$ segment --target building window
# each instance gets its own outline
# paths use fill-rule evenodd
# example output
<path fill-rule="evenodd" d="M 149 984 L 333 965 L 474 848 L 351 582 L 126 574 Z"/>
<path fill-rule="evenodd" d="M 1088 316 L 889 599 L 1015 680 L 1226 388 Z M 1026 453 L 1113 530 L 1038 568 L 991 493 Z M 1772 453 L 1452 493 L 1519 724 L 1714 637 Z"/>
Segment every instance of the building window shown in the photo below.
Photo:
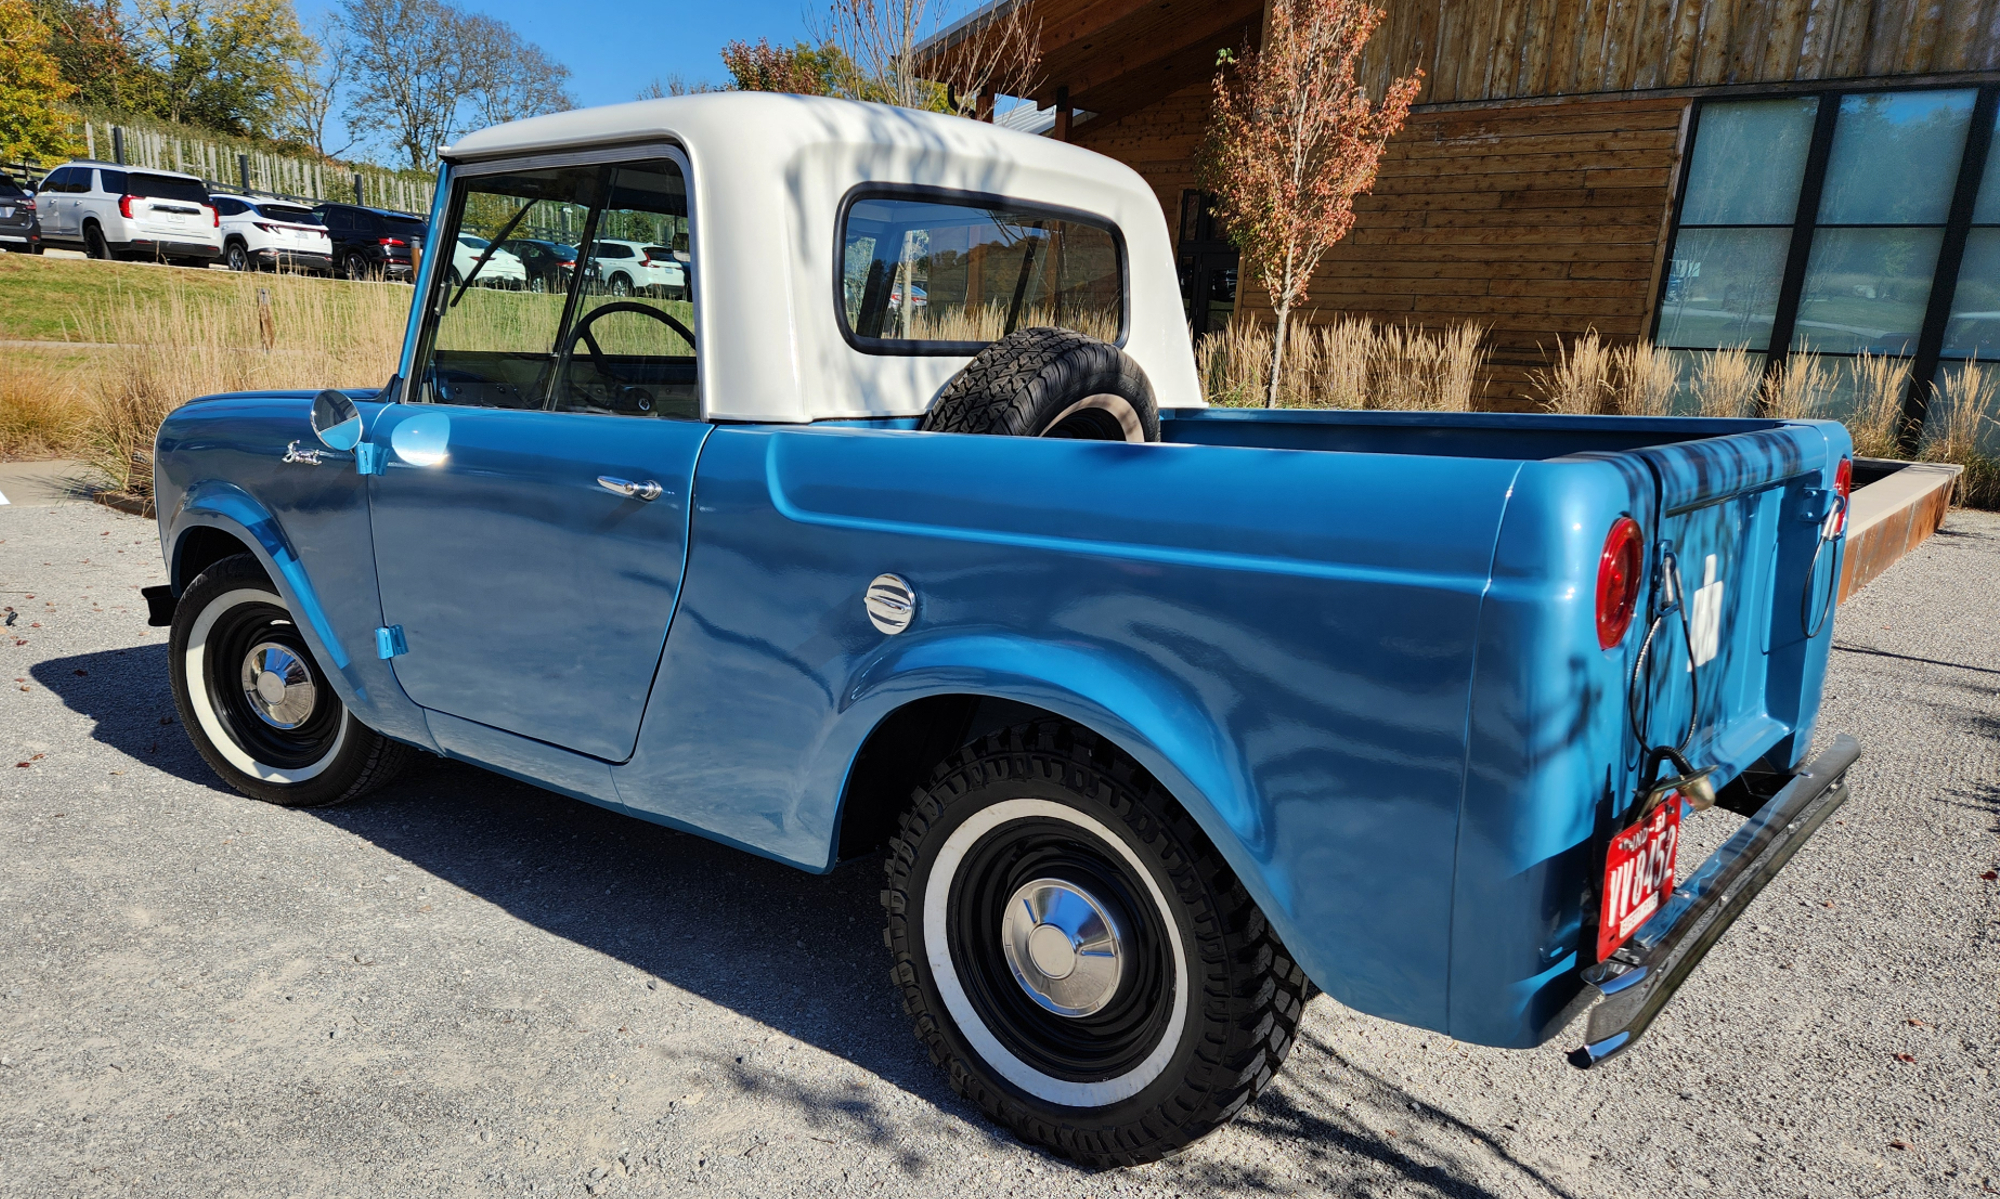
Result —
<path fill-rule="evenodd" d="M 1908 415 L 1920 419 L 1929 383 L 1943 361 L 2000 355 L 2000 157 L 1990 153 L 2000 88 L 1813 93 L 1776 99 L 1712 101 L 1699 105 L 1656 321 L 1656 343 L 1683 352 L 1742 347 L 1774 367 L 1789 353 L 1812 351 L 1839 367 L 1863 352 L 1912 360 L 1913 379 Z"/>
<path fill-rule="evenodd" d="M 1213 214 L 1214 196 L 1194 190 L 1183 191 L 1177 241 L 1177 265 L 1185 312 L 1192 335 L 1223 331 L 1235 314 L 1240 253 L 1228 239 Z"/>

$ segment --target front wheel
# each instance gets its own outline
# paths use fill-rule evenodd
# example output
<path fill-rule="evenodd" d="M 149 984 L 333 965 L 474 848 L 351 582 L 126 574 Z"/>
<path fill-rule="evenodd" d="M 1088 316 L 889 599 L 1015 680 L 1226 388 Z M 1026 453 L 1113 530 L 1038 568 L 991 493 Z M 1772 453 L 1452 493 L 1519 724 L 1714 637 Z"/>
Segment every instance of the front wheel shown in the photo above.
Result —
<path fill-rule="evenodd" d="M 1227 1122 L 1267 1085 L 1291 1048 L 1309 985 L 1238 880 L 1197 826 L 1140 766 L 1085 730 L 1050 720 L 1016 727 L 968 746 L 942 765 L 888 846 L 887 940 L 895 959 L 892 974 L 920 1039 L 960 1093 L 1023 1138 L 1093 1168 L 1157 1161 Z"/>
<path fill-rule="evenodd" d="M 183 593 L 175 609 L 170 645 L 171 681 L 180 720 L 201 756 L 232 787 L 250 797 L 286 806 L 314 807 L 353 799 L 388 782 L 408 763 L 414 751 L 363 726 L 344 706 L 315 661 L 283 599 L 252 556 L 241 553 L 207 568 Z"/>

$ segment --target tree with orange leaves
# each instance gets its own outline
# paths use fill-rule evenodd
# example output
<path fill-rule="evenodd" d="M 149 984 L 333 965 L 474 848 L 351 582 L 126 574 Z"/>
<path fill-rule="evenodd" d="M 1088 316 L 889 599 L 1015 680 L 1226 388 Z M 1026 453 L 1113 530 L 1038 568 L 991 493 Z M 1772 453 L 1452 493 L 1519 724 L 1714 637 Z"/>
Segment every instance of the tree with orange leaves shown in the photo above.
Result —
<path fill-rule="evenodd" d="M 1353 198 L 1372 189 L 1386 140 L 1402 127 L 1421 84 L 1422 70 L 1392 83 L 1379 103 L 1371 103 L 1356 74 L 1366 43 L 1386 14 L 1361 0 L 1273 0 L 1261 49 L 1223 57 L 1215 82 L 1215 108 L 1199 163 L 1203 182 L 1217 196 L 1215 211 L 1272 301 L 1277 319 L 1266 404 L 1276 406 L 1288 320 L 1326 251 L 1353 227 Z"/>

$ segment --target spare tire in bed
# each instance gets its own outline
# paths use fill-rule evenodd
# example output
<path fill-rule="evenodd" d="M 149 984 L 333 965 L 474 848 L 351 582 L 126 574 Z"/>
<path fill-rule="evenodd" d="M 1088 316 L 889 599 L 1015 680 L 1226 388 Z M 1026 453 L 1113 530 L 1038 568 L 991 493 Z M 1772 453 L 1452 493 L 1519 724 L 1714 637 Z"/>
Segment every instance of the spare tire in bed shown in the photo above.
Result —
<path fill-rule="evenodd" d="M 1139 365 L 1116 346 L 1071 330 L 1038 326 L 1018 331 L 988 346 L 948 383 L 921 423 L 922 430 L 1156 443 L 1160 437 L 1158 411 L 1149 382 Z"/>

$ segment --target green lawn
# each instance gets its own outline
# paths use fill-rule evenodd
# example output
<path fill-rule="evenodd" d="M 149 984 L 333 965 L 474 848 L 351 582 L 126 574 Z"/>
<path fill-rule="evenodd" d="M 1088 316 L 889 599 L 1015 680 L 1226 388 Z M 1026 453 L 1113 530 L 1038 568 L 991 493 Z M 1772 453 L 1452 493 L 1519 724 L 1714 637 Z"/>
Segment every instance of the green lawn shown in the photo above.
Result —
<path fill-rule="evenodd" d="M 107 303 L 123 298 L 147 300 L 161 298 L 175 281 L 198 294 L 205 291 L 219 295 L 241 280 L 228 272 L 163 266 L 158 264 L 109 262 L 8 253 L 0 255 L 0 340 L 64 340 L 77 338 L 78 313 L 100 313 Z M 286 277 L 284 286 L 327 287 L 351 286 L 342 281 Z"/>

